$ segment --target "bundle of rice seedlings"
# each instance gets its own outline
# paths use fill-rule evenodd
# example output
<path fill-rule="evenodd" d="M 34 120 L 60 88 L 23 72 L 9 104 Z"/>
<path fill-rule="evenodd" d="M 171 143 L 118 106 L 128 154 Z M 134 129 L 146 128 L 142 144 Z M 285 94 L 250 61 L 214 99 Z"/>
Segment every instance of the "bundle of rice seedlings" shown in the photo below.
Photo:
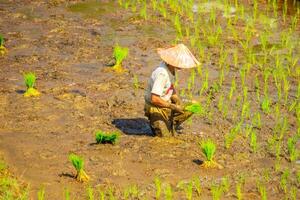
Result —
<path fill-rule="evenodd" d="M 82 158 L 74 154 L 70 154 L 69 156 L 69 160 L 73 163 L 72 164 L 75 168 L 77 172 L 76 176 L 75 176 L 78 181 L 81 182 L 85 182 L 89 180 L 90 179 L 89 177 L 84 170 L 84 162 Z"/>
<path fill-rule="evenodd" d="M 4 55 L 7 51 L 5 47 L 4 46 L 4 38 L 0 33 L 0 55 Z"/>
<path fill-rule="evenodd" d="M 99 145 L 100 142 L 101 144 L 108 143 L 115 144 L 117 141 L 119 137 L 119 135 L 118 134 L 114 132 L 110 133 L 106 133 L 102 131 L 97 131 L 95 136 L 96 140 L 96 141 Z"/>
<path fill-rule="evenodd" d="M 128 53 L 128 48 L 124 47 L 122 47 L 117 44 L 114 48 L 114 50 L 113 55 L 116 61 L 116 63 L 113 67 L 113 69 L 117 72 L 124 72 L 124 69 L 122 67 L 122 61 L 127 57 Z"/>
<path fill-rule="evenodd" d="M 34 96 L 32 97 L 38 96 L 41 94 L 34 88 L 36 80 L 36 77 L 34 73 L 30 72 L 25 74 L 24 75 L 24 81 L 27 88 L 25 94 L 24 92 L 24 97 L 29 97 Z"/>
<path fill-rule="evenodd" d="M 199 145 L 201 149 L 207 160 L 205 161 L 204 162 L 202 166 L 206 168 L 217 168 L 222 169 L 223 167 L 214 161 L 213 158 L 216 150 L 216 146 L 214 142 L 212 140 L 208 139 L 199 143 Z"/>
<path fill-rule="evenodd" d="M 184 109 L 187 111 L 189 111 L 195 114 L 204 114 L 205 111 L 204 110 L 203 106 L 199 103 L 195 103 L 191 104 L 185 107 Z"/>

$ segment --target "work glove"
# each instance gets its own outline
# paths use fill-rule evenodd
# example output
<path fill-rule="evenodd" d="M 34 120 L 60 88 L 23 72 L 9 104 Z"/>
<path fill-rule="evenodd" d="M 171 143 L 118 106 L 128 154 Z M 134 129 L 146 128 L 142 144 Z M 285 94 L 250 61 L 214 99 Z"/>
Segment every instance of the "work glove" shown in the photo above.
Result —
<path fill-rule="evenodd" d="M 172 111 L 180 113 L 184 113 L 183 108 L 179 105 L 178 105 L 171 103 L 169 107 Z"/>
<path fill-rule="evenodd" d="M 182 105 L 182 102 L 180 98 L 178 97 L 180 96 L 175 95 L 171 96 L 171 98 L 172 103 L 173 103 L 177 105 Z"/>

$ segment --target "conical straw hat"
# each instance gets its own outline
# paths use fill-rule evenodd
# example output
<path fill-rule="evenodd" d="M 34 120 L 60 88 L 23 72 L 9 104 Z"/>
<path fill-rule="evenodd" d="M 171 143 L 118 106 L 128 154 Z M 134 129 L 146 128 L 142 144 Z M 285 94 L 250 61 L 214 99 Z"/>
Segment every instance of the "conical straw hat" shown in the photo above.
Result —
<path fill-rule="evenodd" d="M 190 51 L 184 44 L 179 44 L 175 46 L 170 48 L 164 49 L 161 48 L 157 49 L 157 51 L 160 56 L 162 60 L 169 64 L 178 68 L 185 68 L 185 69 L 189 68 L 193 68 L 200 64 L 199 62 Z"/>

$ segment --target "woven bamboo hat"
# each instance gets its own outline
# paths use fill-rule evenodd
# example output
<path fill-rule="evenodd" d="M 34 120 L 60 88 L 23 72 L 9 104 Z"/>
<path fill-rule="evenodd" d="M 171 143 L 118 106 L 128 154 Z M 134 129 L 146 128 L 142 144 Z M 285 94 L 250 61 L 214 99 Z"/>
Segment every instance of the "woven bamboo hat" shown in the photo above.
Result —
<path fill-rule="evenodd" d="M 173 47 L 164 49 L 162 48 L 158 48 L 157 51 L 162 60 L 171 65 L 175 67 L 184 69 L 193 68 L 200 64 L 199 62 L 190 51 L 184 44 L 179 44 Z"/>

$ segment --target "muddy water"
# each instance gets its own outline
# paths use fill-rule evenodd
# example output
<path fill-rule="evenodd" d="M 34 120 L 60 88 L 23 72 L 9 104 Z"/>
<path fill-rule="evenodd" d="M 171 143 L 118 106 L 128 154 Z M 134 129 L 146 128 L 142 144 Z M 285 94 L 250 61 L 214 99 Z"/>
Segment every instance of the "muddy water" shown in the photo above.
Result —
<path fill-rule="evenodd" d="M 204 199 L 211 195 L 209 189 L 211 181 L 226 175 L 236 176 L 236 171 L 244 172 L 251 171 L 248 181 L 253 182 L 248 190 L 250 199 L 258 198 L 258 194 L 253 194 L 256 184 L 254 180 L 260 169 L 274 165 L 274 159 L 265 159 L 264 152 L 253 157 L 245 139 L 238 141 L 236 146 L 222 154 L 225 150 L 223 146 L 224 140 L 223 136 L 231 125 L 227 121 L 220 119 L 213 122 L 195 115 L 192 121 L 184 125 L 185 134 L 179 135 L 174 139 L 161 139 L 152 136 L 148 123 L 143 114 L 143 97 L 144 89 L 150 73 L 160 61 L 155 51 L 156 48 L 171 44 L 174 39 L 174 30 L 165 23 L 154 21 L 144 21 L 137 15 L 120 8 L 115 1 L 91 1 L 87 3 L 75 3 L 54 5 L 43 2 L 17 3 L 6 1 L 1 1 L 0 33 L 5 33 L 6 45 L 10 53 L 0 60 L 0 148 L 5 154 L 5 158 L 14 173 L 32 185 L 31 196 L 35 196 L 39 187 L 45 185 L 47 199 L 61 199 L 65 187 L 70 188 L 72 194 L 76 194 L 77 199 L 82 199 L 80 195 L 85 195 L 85 185 L 77 183 L 73 177 L 75 172 L 68 159 L 68 154 L 74 152 L 84 157 L 86 170 L 92 179 L 91 186 L 115 185 L 121 188 L 136 183 L 147 192 L 154 192 L 153 178 L 158 175 L 175 186 L 181 180 L 187 180 L 199 175 L 204 188 L 203 193 Z M 205 137 L 212 137 L 219 145 L 216 160 L 226 168 L 222 170 L 207 170 L 199 166 L 203 157 L 196 142 Z M 115 43 L 130 47 L 129 57 L 125 60 L 124 65 L 128 72 L 116 75 L 107 69 L 106 64 L 111 60 L 112 50 Z M 37 87 L 42 93 L 41 97 L 36 99 L 26 99 L 21 95 L 24 88 L 22 74 L 26 71 L 35 71 L 38 77 Z M 116 145 L 94 145 L 94 134 L 97 129 L 122 132 L 120 142 Z M 179 75 L 180 79 L 179 86 L 186 87 L 186 80 L 190 72 L 182 71 Z M 218 77 L 217 66 L 209 68 L 210 78 L 214 80 Z M 133 76 L 138 75 L 140 88 L 133 89 Z M 204 64 L 208 67 L 216 61 Z M 234 196 L 227 196 L 231 200 Z"/>

